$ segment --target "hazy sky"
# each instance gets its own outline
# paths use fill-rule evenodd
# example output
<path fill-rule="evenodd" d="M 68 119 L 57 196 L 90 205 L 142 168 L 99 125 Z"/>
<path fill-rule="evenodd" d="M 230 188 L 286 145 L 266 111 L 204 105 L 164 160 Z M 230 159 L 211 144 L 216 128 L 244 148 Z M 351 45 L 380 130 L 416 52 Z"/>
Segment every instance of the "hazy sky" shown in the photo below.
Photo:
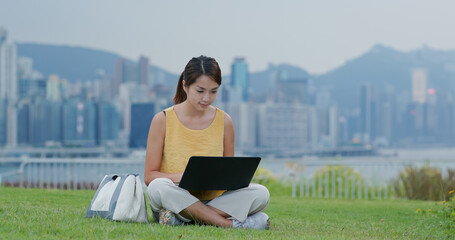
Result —
<path fill-rule="evenodd" d="M 283 0 L 279 1 L 247 0 L 212 1 L 208 0 L 166 1 L 83 0 L 71 1 L 45 0 L 0 0 L 0 25 L 8 29 L 10 41 L 23 42 L 33 42 L 80 46 L 110 51 L 135 60 L 142 54 L 149 57 L 152 63 L 175 73 L 180 73 L 190 58 L 201 54 L 211 56 L 217 59 L 221 66 L 223 73 L 229 73 L 234 56 L 245 56 L 251 72 L 266 69 L 268 63 L 288 63 L 302 67 L 311 73 L 322 73 L 342 65 L 346 60 L 354 58 L 364 53 L 378 42 L 405 51 L 419 48 L 424 44 L 437 49 L 455 49 L 455 1 L 451 0 L 436 1 L 424 0 L 354 0 L 350 1 L 336 0 L 331 1 L 321 0 Z"/>

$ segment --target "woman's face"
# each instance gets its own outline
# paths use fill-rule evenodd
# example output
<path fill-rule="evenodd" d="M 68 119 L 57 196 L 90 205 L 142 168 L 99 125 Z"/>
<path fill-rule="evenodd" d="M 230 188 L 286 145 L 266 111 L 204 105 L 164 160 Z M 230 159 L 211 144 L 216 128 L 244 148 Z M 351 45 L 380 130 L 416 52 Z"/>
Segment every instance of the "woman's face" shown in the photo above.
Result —
<path fill-rule="evenodd" d="M 202 76 L 198 77 L 194 83 L 187 87 L 185 86 L 186 82 L 183 82 L 184 89 L 187 95 L 187 101 L 194 107 L 198 110 L 203 111 L 207 109 L 215 100 L 218 92 L 219 86 L 216 82 L 209 77 L 205 75 L 200 75 Z"/>

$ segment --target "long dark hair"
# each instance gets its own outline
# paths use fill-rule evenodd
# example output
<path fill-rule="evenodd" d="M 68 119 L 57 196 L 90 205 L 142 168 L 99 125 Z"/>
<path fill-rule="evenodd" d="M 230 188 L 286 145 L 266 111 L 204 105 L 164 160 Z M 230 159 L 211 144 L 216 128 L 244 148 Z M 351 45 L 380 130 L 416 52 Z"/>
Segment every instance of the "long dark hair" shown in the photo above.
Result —
<path fill-rule="evenodd" d="M 185 92 L 183 88 L 183 80 L 185 80 L 186 87 L 188 87 L 196 81 L 201 75 L 205 75 L 209 77 L 213 80 L 220 86 L 222 80 L 220 67 L 214 58 L 209 57 L 200 55 L 202 56 L 196 58 L 192 58 L 187 64 L 184 70 L 179 78 L 175 96 L 173 100 L 176 105 L 185 101 L 187 97 Z"/>

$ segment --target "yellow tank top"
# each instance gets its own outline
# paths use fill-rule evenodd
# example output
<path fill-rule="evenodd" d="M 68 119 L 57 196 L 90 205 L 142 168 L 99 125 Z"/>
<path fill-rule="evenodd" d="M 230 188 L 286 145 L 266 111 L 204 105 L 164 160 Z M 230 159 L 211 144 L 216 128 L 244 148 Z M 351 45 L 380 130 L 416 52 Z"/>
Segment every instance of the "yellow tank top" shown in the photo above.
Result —
<path fill-rule="evenodd" d="M 201 130 L 195 130 L 187 128 L 181 123 L 176 114 L 173 106 L 165 110 L 166 120 L 166 131 L 160 171 L 166 173 L 174 173 L 183 172 L 191 156 L 223 156 L 224 136 L 224 112 L 217 108 L 214 120 L 209 127 Z M 221 195 L 225 191 L 191 191 L 191 194 L 201 200 L 211 200 Z"/>

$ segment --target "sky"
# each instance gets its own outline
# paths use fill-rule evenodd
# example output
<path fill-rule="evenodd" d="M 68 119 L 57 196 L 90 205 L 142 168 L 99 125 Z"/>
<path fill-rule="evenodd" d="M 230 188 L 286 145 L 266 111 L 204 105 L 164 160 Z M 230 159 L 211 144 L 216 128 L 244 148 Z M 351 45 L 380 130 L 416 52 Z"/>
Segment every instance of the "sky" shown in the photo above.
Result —
<path fill-rule="evenodd" d="M 194 56 L 205 55 L 216 58 L 224 74 L 230 74 L 230 66 L 235 57 L 245 57 L 251 72 L 267 69 L 268 64 L 288 63 L 300 67 L 313 74 L 321 74 L 343 65 L 346 61 L 360 56 L 379 43 L 403 51 L 410 51 L 426 45 L 433 48 L 444 50 L 455 49 L 455 13 L 455 0 L 383 0 L 379 1 L 367 0 L 228 0 L 221 1 L 207 0 L 136 0 L 132 1 L 110 0 L 70 0 L 66 1 L 48 0 L 0 0 L 0 25 L 8 30 L 10 42 L 31 42 L 86 47 L 109 51 L 137 61 L 140 55 L 149 57 L 151 63 L 174 73 L 181 73 L 189 60 Z"/>

